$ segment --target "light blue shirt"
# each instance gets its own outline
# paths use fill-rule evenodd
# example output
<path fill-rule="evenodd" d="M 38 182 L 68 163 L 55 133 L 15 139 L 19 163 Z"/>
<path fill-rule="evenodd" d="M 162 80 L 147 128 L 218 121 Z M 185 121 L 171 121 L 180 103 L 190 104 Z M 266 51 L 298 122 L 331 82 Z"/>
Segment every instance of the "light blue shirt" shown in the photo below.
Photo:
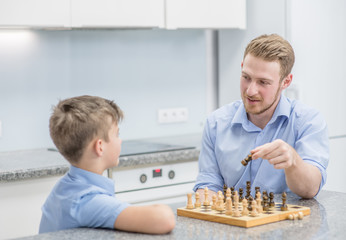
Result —
<path fill-rule="evenodd" d="M 82 227 L 101 228 L 114 228 L 115 221 L 122 210 L 130 205 L 120 201 L 115 198 L 114 181 L 98 174 L 87 171 L 71 166 L 69 172 L 59 180 L 48 197 L 42 208 L 42 215 L 39 232 L 40 233 L 55 231 L 72 228 Z"/>
<path fill-rule="evenodd" d="M 222 107 L 211 114 L 208 118 L 205 127 L 203 135 L 201 150 L 199 158 L 199 173 L 194 190 L 206 187 L 216 192 L 223 189 L 224 183 L 229 187 L 234 186 L 237 191 L 242 186 L 245 194 L 246 188 L 246 181 L 251 181 L 251 190 L 253 195 L 255 186 L 260 187 L 261 191 L 266 190 L 268 192 L 280 193 L 289 191 L 285 178 L 285 174 L 283 169 L 277 170 L 266 160 L 259 159 L 251 161 L 245 168 L 240 162 L 250 153 L 250 151 L 258 146 L 271 142 L 277 139 L 281 139 L 291 145 L 297 152 L 304 161 L 315 166 L 320 170 L 322 177 L 320 188 L 326 183 L 326 170 L 329 159 L 329 142 L 326 122 L 318 111 L 310 108 L 298 101 L 288 99 L 288 98 L 281 94 L 281 98 L 271 119 L 263 130 L 249 121 L 242 101 L 237 101 Z"/>

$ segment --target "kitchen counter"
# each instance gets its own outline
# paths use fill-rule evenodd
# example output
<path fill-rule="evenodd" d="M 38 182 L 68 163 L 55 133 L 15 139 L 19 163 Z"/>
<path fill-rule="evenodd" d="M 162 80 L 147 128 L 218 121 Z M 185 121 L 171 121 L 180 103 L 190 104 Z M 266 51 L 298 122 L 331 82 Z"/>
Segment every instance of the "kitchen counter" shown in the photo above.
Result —
<path fill-rule="evenodd" d="M 57 176 L 65 174 L 69 168 L 69 163 L 54 149 L 37 149 L 33 150 L 29 150 L 6 152 L 0 153 L 0 182 L 7 182 L 53 176 Z M 196 147 L 188 149 L 150 153 L 148 154 L 140 154 L 121 156 L 120 155 L 118 168 L 125 168 L 151 165 L 189 161 L 197 161 L 199 153 L 199 147 L 201 138 L 201 134 L 193 134 L 188 135 L 160 138 L 144 139 L 140 140 L 147 143 L 174 144 L 175 145 L 190 147 Z"/>
<path fill-rule="evenodd" d="M 346 234 L 345 230 L 346 224 L 346 194 L 342 193 L 327 191 L 321 191 L 319 195 L 314 199 L 306 200 L 302 200 L 293 194 L 288 193 L 287 203 L 311 207 L 311 216 L 305 216 L 303 220 L 287 220 L 283 221 L 250 228 L 244 228 L 178 216 L 175 229 L 170 234 L 164 235 L 153 235 L 130 233 L 113 230 L 80 228 L 48 233 L 22 238 L 28 240 L 38 240 L 43 239 L 47 240 L 54 239 L 77 239 L 81 240 L 86 239 L 165 239 L 233 239 L 327 239 L 346 239 Z M 281 202 L 280 195 L 275 195 L 275 202 Z"/>

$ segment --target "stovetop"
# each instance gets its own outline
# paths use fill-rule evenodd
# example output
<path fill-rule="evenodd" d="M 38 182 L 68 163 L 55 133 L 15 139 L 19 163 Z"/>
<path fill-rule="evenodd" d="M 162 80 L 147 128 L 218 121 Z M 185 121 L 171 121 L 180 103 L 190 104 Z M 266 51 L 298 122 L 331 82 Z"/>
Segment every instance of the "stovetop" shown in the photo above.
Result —
<path fill-rule="evenodd" d="M 179 150 L 193 149 L 196 147 L 191 146 L 175 145 L 159 143 L 151 142 L 146 142 L 138 140 L 127 140 L 122 142 L 121 151 L 120 156 L 126 156 L 133 155 L 146 154 L 160 152 L 174 151 Z"/>

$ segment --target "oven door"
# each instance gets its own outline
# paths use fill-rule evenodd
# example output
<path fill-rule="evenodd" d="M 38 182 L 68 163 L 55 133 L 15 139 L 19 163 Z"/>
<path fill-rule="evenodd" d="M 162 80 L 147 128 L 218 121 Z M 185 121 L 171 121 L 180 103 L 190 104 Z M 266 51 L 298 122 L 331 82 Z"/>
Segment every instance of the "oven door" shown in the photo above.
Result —
<path fill-rule="evenodd" d="M 186 195 L 192 191 L 198 172 L 198 161 L 193 161 L 191 162 L 187 162 L 141 168 L 121 170 L 115 168 L 112 173 L 112 177 L 115 182 L 115 193 L 117 198 L 125 202 L 137 205 L 155 204 L 158 203 L 170 205 L 173 208 L 184 206 L 186 203 Z"/>

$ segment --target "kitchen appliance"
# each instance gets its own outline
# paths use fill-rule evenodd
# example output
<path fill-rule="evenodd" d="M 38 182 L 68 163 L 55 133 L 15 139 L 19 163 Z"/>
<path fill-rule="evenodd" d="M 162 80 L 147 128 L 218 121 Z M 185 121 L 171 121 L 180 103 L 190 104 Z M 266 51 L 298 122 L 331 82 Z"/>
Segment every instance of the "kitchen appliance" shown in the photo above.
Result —
<path fill-rule="evenodd" d="M 121 200 L 133 204 L 139 205 L 161 203 L 170 205 L 172 208 L 176 208 L 186 203 L 186 194 L 192 191 L 198 172 L 198 161 L 187 161 L 185 162 L 178 162 L 136 167 L 138 166 L 131 166 L 131 168 L 115 168 L 111 170 L 110 176 L 115 182 L 115 187 L 116 197 Z M 126 156 L 151 153 L 177 151 L 181 150 L 194 149 L 195 147 L 146 142 L 134 141 L 123 141 L 121 156 Z"/>

